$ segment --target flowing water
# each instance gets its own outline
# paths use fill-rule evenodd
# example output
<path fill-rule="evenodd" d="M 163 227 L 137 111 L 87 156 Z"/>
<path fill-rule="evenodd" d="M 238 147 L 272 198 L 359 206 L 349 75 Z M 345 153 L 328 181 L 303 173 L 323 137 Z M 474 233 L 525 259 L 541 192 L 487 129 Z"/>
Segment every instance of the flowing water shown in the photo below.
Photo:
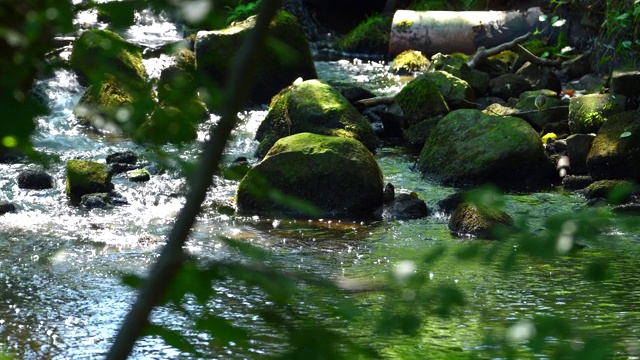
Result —
<path fill-rule="evenodd" d="M 0 346 L 19 358 L 46 359 L 103 358 L 136 293 L 121 283 L 122 273 L 144 275 L 158 255 L 158 251 L 183 203 L 187 189 L 182 174 L 171 170 L 154 175 L 148 183 L 132 183 L 121 177 L 114 177 L 115 188 L 130 204 L 103 210 L 87 210 L 70 205 L 65 194 L 64 161 L 79 158 L 104 162 L 107 154 L 131 149 L 145 158 L 145 149 L 119 137 L 92 133 L 77 125 L 72 110 L 83 90 L 72 73 L 61 69 L 53 77 L 39 81 L 53 112 L 40 120 L 32 141 L 38 150 L 58 158 L 47 170 L 57 181 L 51 190 L 23 190 L 17 187 L 17 174 L 29 164 L 0 164 L 0 199 L 17 203 L 19 212 L 0 215 Z M 571 338 L 576 348 L 589 336 L 613 341 L 620 358 L 640 358 L 640 276 L 636 273 L 640 257 L 640 230 L 631 231 L 626 228 L 597 241 L 586 239 L 587 248 L 572 256 L 547 259 L 523 257 L 514 271 L 503 272 L 499 263 L 465 262 L 449 255 L 428 267 L 428 279 L 441 284 L 454 284 L 462 290 L 468 304 L 446 320 L 430 315 L 416 336 L 382 336 L 375 339 L 375 348 L 392 358 L 424 358 L 436 351 L 446 354 L 488 350 L 483 336 L 490 333 L 502 336 L 515 329 L 529 329 L 530 320 L 540 315 L 557 315 L 570 320 L 575 332 Z M 215 204 L 230 203 L 238 183 L 217 177 L 187 248 L 190 253 L 212 260 L 235 259 L 235 253 L 223 245 L 218 236 L 240 239 L 273 250 L 276 268 L 303 270 L 330 278 L 380 280 L 403 264 L 420 263 L 425 252 L 443 245 L 452 250 L 476 243 L 486 250 L 493 245 L 480 240 L 452 238 L 447 229 L 447 218 L 439 213 L 420 220 L 356 223 L 325 220 L 305 221 L 235 217 L 217 211 Z M 206 358 L 258 358 L 281 351 L 286 341 L 248 310 L 264 301 L 263 294 L 234 282 L 221 281 L 214 286 L 220 298 L 209 305 L 218 315 L 250 330 L 250 344 L 245 350 L 231 344 L 212 346 L 208 336 L 193 331 L 183 314 L 163 308 L 153 313 L 153 321 L 184 331 Z M 575 213 L 585 207 L 583 197 L 559 190 L 532 194 L 506 194 L 504 210 L 542 234 L 545 219 L 560 213 Z M 407 80 L 389 74 L 385 63 L 351 60 L 316 62 L 320 79 L 334 84 L 356 83 L 381 95 L 395 94 Z M 414 191 L 431 206 L 456 190 L 428 182 L 412 169 L 416 157 L 398 148 L 382 148 L 376 155 L 385 177 L 400 192 Z M 266 108 L 243 111 L 226 154 L 226 162 L 240 156 L 251 158 L 257 145 L 252 136 L 266 113 Z M 124 35 L 138 43 L 159 44 L 179 37 L 172 23 L 140 15 L 137 25 Z M 156 337 L 145 337 L 138 342 L 132 357 L 143 359 L 188 357 Z M 345 336 L 368 336 L 369 322 L 384 301 L 377 292 L 351 295 L 365 309 L 361 327 L 345 329 Z M 586 265 L 595 260 L 608 260 L 613 277 L 594 284 L 583 276 Z M 185 160 L 193 160 L 198 154 L 199 142 L 182 149 L 167 146 L 164 150 Z M 149 76 L 156 76 L 167 58 L 146 60 Z M 199 141 L 205 140 L 207 127 L 218 121 L 214 115 L 200 130 Z M 335 300 L 302 298 L 300 304 Z M 561 341 L 550 335 L 548 343 Z"/>

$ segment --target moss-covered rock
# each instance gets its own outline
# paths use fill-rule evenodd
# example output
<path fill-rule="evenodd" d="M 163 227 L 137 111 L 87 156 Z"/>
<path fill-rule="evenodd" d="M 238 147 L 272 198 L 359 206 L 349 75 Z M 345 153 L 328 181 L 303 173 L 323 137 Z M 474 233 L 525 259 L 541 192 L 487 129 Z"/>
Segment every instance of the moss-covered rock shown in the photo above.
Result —
<path fill-rule="evenodd" d="M 426 119 L 411 126 L 403 131 L 403 138 L 408 148 L 414 153 L 419 154 L 423 147 L 432 130 L 443 117 L 444 116 L 440 115 L 432 118 Z"/>
<path fill-rule="evenodd" d="M 205 104 L 199 97 L 197 92 L 199 85 L 196 74 L 196 61 L 195 54 L 191 51 L 187 49 L 179 49 L 173 56 L 174 63 L 161 71 L 156 88 L 158 101 L 162 106 L 176 108 L 180 110 L 192 123 L 196 124 L 205 121 L 208 117 L 208 110 Z"/>
<path fill-rule="evenodd" d="M 198 119 L 185 113 L 177 108 L 169 106 L 159 106 L 152 114 L 148 120 L 141 125 L 136 136 L 141 142 L 149 141 L 155 144 L 161 144 L 172 143 L 177 144 L 192 141 L 197 138 L 196 124 L 194 122 Z"/>
<path fill-rule="evenodd" d="M 426 176 L 448 184 L 463 185 L 471 185 L 491 183 L 507 188 L 548 188 L 557 176 L 553 165 L 546 156 L 538 133 L 524 120 L 514 117 L 503 117 L 486 114 L 474 109 L 462 109 L 451 112 L 438 122 L 427 140 L 419 158 L 419 169 Z"/>
<path fill-rule="evenodd" d="M 338 136 L 355 139 L 363 143 L 372 152 L 378 145 L 378 140 L 369 122 L 355 109 L 351 103 L 334 88 L 317 80 L 309 80 L 296 85 L 289 86 L 273 97 L 268 114 L 258 128 L 255 138 L 261 143 L 255 155 L 262 157 L 277 140 L 286 136 L 304 132 L 326 135 Z"/>
<path fill-rule="evenodd" d="M 515 116 L 519 112 L 518 109 L 500 104 L 501 103 L 492 103 L 483 110 L 481 111 L 484 113 L 492 115 L 505 116 Z"/>
<path fill-rule="evenodd" d="M 150 172 L 146 169 L 137 169 L 127 172 L 126 176 L 129 181 L 136 182 L 146 182 L 150 180 L 151 176 Z"/>
<path fill-rule="evenodd" d="M 467 64 L 468 59 L 455 54 L 449 55 L 439 53 L 431 56 L 431 63 L 428 70 L 433 71 L 438 70 L 445 71 L 467 82 L 474 91 L 476 97 L 484 96 L 486 94 L 489 84 L 489 74 L 470 67 Z"/>
<path fill-rule="evenodd" d="M 624 95 L 608 94 L 591 94 L 583 96 L 572 97 L 570 101 L 568 118 L 570 128 L 572 133 L 597 133 L 599 128 L 606 122 L 608 117 L 624 111 L 627 99 Z"/>
<path fill-rule="evenodd" d="M 180 49 L 177 53 L 173 55 L 174 63 L 162 70 L 157 83 L 157 93 L 158 101 L 168 104 L 175 105 L 182 102 L 186 99 L 197 97 L 197 93 L 198 85 L 196 79 L 196 63 L 195 54 L 191 51 L 187 49 Z"/>
<path fill-rule="evenodd" d="M 391 17 L 380 15 L 370 16 L 337 41 L 336 46 L 344 51 L 354 53 L 380 54 L 384 54 L 388 51 L 389 35 L 392 21 Z"/>
<path fill-rule="evenodd" d="M 132 105 L 135 94 L 122 85 L 114 76 L 107 76 L 101 83 L 97 83 L 88 87 L 83 94 L 73 111 L 74 114 L 80 123 L 86 125 L 92 125 L 98 128 L 102 128 L 106 126 L 108 120 L 115 118 L 117 113 L 120 109 L 124 109 L 128 112 L 136 111 Z"/>
<path fill-rule="evenodd" d="M 473 91 L 467 82 L 448 73 L 443 71 L 430 71 L 417 77 L 406 85 L 403 88 L 395 97 L 395 101 L 399 104 L 406 118 L 407 123 L 411 125 L 415 124 L 425 119 L 438 115 L 443 114 L 451 110 L 460 108 L 471 107 L 475 99 Z"/>
<path fill-rule="evenodd" d="M 108 30 L 87 30 L 74 42 L 70 60 L 70 64 L 83 82 L 91 84 L 102 83 L 107 75 L 113 76 L 128 86 L 136 86 L 145 81 L 146 76 L 145 69 L 142 59 L 142 51 L 138 46 L 123 39 L 120 35 Z"/>
<path fill-rule="evenodd" d="M 620 204 L 625 202 L 630 199 L 635 187 L 634 183 L 624 180 L 600 180 L 594 182 L 583 189 L 585 197 L 588 199 L 592 199 L 603 198 L 614 204 Z"/>
<path fill-rule="evenodd" d="M 402 75 L 409 75 L 418 72 L 422 72 L 426 71 L 430 63 L 429 59 L 419 51 L 413 50 L 406 50 L 399 54 L 394 58 L 390 67 L 390 71 L 397 74 Z"/>
<path fill-rule="evenodd" d="M 513 224 L 513 220 L 510 215 L 499 209 L 489 208 L 480 208 L 473 203 L 463 202 L 457 206 L 450 218 L 448 225 L 449 230 L 454 236 L 463 237 L 471 236 L 486 239 L 499 239 L 503 234 L 507 233 Z"/>
<path fill-rule="evenodd" d="M 531 124 L 536 130 L 540 132 L 550 123 L 562 121 L 567 121 L 568 117 L 568 103 L 558 98 L 557 93 L 550 90 L 544 89 L 542 90 L 526 91 L 521 94 L 515 108 L 519 110 L 519 114 L 514 115 L 522 118 Z M 544 95 L 546 99 L 546 103 L 542 109 L 538 110 L 535 104 L 535 99 L 540 94 Z"/>
<path fill-rule="evenodd" d="M 285 11 L 280 11 L 273 19 L 269 28 L 269 33 L 276 41 L 270 42 L 266 52 L 262 54 L 250 96 L 250 101 L 257 103 L 267 103 L 272 97 L 299 77 L 305 79 L 316 79 L 317 75 L 308 42 L 301 27 L 294 16 Z M 207 32 L 202 31 L 197 34 L 195 44 L 196 61 L 198 69 L 204 71 L 215 82 L 224 85 L 231 68 L 236 61 L 236 55 L 241 45 L 255 24 L 257 17 L 253 16 L 226 29 Z"/>
<path fill-rule="evenodd" d="M 91 161 L 74 159 L 67 162 L 66 167 L 66 193 L 72 200 L 79 201 L 83 195 L 94 193 L 109 192 L 114 188 L 111 182 L 111 176 L 108 170 L 108 165 Z"/>
<path fill-rule="evenodd" d="M 383 184 L 382 172 L 370 151 L 359 142 L 352 139 L 306 133 L 301 133 L 280 139 L 271 149 L 262 161 L 250 170 L 240 183 L 237 193 L 237 205 L 239 213 L 248 214 L 282 214 L 307 217 L 312 216 L 350 217 L 369 216 L 382 204 Z M 318 211 L 310 214 L 304 210 L 310 206 Z"/>
<path fill-rule="evenodd" d="M 611 179 L 629 179 L 640 183 L 640 139 L 640 111 L 628 111 L 611 116 L 607 122 L 603 124 L 593 142 L 586 161 L 589 173 L 594 180 Z"/>

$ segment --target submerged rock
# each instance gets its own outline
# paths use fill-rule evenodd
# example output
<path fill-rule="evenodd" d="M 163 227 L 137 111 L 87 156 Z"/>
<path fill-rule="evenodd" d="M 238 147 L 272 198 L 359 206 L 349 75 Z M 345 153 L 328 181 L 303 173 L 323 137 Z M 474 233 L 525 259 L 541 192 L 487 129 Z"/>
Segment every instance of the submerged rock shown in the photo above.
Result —
<path fill-rule="evenodd" d="M 369 150 L 374 151 L 378 144 L 378 139 L 369 123 L 344 96 L 333 87 L 317 80 L 308 80 L 299 84 L 290 86 L 283 90 L 273 98 L 268 114 L 259 127 L 254 138 L 261 142 L 255 154 L 259 157 L 264 156 L 273 144 L 279 139 L 294 134 L 306 132 L 322 135 L 328 135 L 356 139 L 365 145 Z"/>
<path fill-rule="evenodd" d="M 0 201 L 0 215 L 3 215 L 10 212 L 15 212 L 17 208 L 16 208 L 15 204 L 10 202 L 4 201 Z"/>
<path fill-rule="evenodd" d="M 449 229 L 455 236 L 462 237 L 470 236 L 487 239 L 498 239 L 509 231 L 509 229 L 513 224 L 513 218 L 503 211 L 498 209 L 480 208 L 473 203 L 463 202 L 458 205 L 450 218 L 448 225 Z"/>
<path fill-rule="evenodd" d="M 92 209 L 99 208 L 103 209 L 112 207 L 112 199 L 108 193 L 93 193 L 89 194 L 81 195 L 80 203 L 84 208 L 88 209 Z"/>
<path fill-rule="evenodd" d="M 381 209 L 381 218 L 384 220 L 403 220 L 418 219 L 428 216 L 432 213 L 424 200 L 418 198 L 418 196 L 414 193 L 409 194 L 405 193 L 401 193 L 396 196 L 390 201 L 385 203 Z"/>
<path fill-rule="evenodd" d="M 266 215 L 281 214 L 297 217 L 321 216 L 340 217 L 370 217 L 383 202 L 383 184 L 382 173 L 375 158 L 367 148 L 356 140 L 334 136 L 327 136 L 308 133 L 301 133 L 280 139 L 271 149 L 262 161 L 250 170 L 240 183 L 237 192 L 237 204 L 238 212 L 244 214 L 262 214 Z"/>

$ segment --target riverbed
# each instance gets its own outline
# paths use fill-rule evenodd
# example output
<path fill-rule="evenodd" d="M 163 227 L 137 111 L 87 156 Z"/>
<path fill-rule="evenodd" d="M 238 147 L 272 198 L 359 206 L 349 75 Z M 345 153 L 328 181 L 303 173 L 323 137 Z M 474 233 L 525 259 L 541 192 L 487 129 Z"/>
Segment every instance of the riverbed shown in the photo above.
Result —
<path fill-rule="evenodd" d="M 618 225 L 600 236 L 575 238 L 588 248 L 566 255 L 547 258 L 524 255 L 506 272 L 504 255 L 490 260 L 463 261 L 455 252 L 475 244 L 485 253 L 497 244 L 483 240 L 454 238 L 447 229 L 447 217 L 436 211 L 425 219 L 400 221 L 345 222 L 328 219 L 293 220 L 236 216 L 218 210 L 217 204 L 231 204 L 238 182 L 216 177 L 186 251 L 209 261 L 239 261 L 237 253 L 223 244 L 219 236 L 242 240 L 270 251 L 272 266 L 284 271 L 306 271 L 326 278 L 355 280 L 367 283 L 380 283 L 401 266 L 414 263 L 432 283 L 458 287 L 466 302 L 446 318 L 424 313 L 422 325 L 414 336 L 374 334 L 375 321 L 386 300 L 376 291 L 342 295 L 359 306 L 361 315 L 349 325 L 336 318 L 346 336 L 367 340 L 382 354 L 391 358 L 466 357 L 473 353 L 481 357 L 504 357 L 499 348 L 486 340 L 488 335 L 503 339 L 519 329 L 530 329 L 535 317 L 554 316 L 567 320 L 573 328 L 568 336 L 551 335 L 544 340 L 550 346 L 565 342 L 578 350 L 590 337 L 610 343 L 620 358 L 640 358 L 640 277 L 637 272 L 640 256 L 640 228 Z M 146 149 L 118 136 L 89 131 L 78 125 L 72 111 L 83 91 L 73 73 L 59 69 L 52 77 L 38 81 L 53 111 L 39 120 L 33 140 L 36 149 L 55 159 L 47 170 L 56 179 L 53 190 L 24 190 L 17 187 L 17 174 L 29 164 L 0 164 L 0 199 L 16 203 L 19 211 L 0 216 L 0 347 L 22 359 L 83 359 L 104 357 L 136 293 L 121 282 L 123 273 L 146 275 L 184 202 L 187 187 L 181 171 L 169 168 L 152 177 L 148 183 L 132 183 L 122 177 L 114 177 L 115 190 L 125 197 L 129 205 L 89 210 L 71 205 L 65 194 L 64 165 L 67 160 L 79 158 L 103 162 L 109 153 L 131 150 L 150 160 Z M 232 281 L 221 281 L 213 286 L 220 296 L 207 307 L 249 333 L 249 346 L 241 347 L 231 343 L 220 344 L 193 329 L 189 319 L 173 309 L 162 308 L 153 313 L 153 321 L 183 332 L 205 358 L 258 358 L 279 353 L 286 348 L 286 339 L 250 311 L 265 301 L 264 293 Z M 547 220 L 555 216 L 589 211 L 582 195 L 556 188 L 533 194 L 512 193 L 501 196 L 505 211 L 529 228 L 533 240 L 546 232 Z M 331 84 L 357 84 L 379 95 L 394 95 L 409 79 L 390 74 L 386 63 L 350 58 L 316 62 L 319 78 Z M 434 210 L 438 201 L 458 190 L 427 181 L 413 169 L 416 156 L 401 148 L 384 146 L 375 154 L 386 181 L 394 184 L 397 192 L 414 192 Z M 240 156 L 252 159 L 257 144 L 252 137 L 268 110 L 266 105 L 239 113 L 240 121 L 224 157 L 227 163 Z M 173 40 L 179 35 L 167 20 L 144 18 L 125 35 L 133 41 L 155 44 Z M 138 343 L 131 358 L 142 359 L 191 358 L 156 337 L 144 337 Z M 183 160 L 194 161 L 210 126 L 219 119 L 213 115 L 199 130 L 199 140 L 183 148 L 168 145 L 162 150 Z M 332 297 L 314 297 L 318 293 L 310 292 L 296 299 L 298 307 L 329 321 L 332 315 L 317 312 L 316 303 L 341 301 Z M 594 283 L 585 276 L 589 263 L 607 264 L 609 275 Z M 526 356 L 549 357 L 548 347 L 539 351 L 522 345 L 516 337 L 514 346 Z M 149 76 L 155 76 L 166 59 L 145 60 Z M 423 263 L 424 255 L 436 249 L 446 249 L 438 261 Z M 196 311 L 199 306 L 191 299 L 186 306 Z"/>

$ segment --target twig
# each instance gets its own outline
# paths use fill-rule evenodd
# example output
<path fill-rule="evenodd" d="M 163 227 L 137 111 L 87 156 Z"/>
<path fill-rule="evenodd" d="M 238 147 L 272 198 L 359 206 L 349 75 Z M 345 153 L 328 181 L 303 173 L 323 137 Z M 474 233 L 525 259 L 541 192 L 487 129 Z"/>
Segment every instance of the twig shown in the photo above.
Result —
<path fill-rule="evenodd" d="M 551 60 L 538 57 L 519 44 L 527 40 L 532 36 L 531 32 L 526 34 L 506 43 L 501 44 L 495 47 L 488 49 L 481 47 L 478 49 L 472 59 L 467 62 L 468 67 L 475 68 L 480 63 L 489 57 L 498 54 L 503 51 L 508 50 L 514 51 L 523 59 L 537 65 L 544 66 L 560 67 L 563 61 L 562 59 Z"/>
<path fill-rule="evenodd" d="M 202 203 L 212 183 L 212 178 L 219 166 L 224 148 L 236 123 L 237 113 L 247 99 L 258 60 L 258 50 L 264 46 L 269 24 L 280 5 L 279 0 L 263 0 L 261 4 L 256 24 L 249 37 L 244 43 L 238 54 L 238 60 L 232 69 L 225 93 L 227 97 L 221 118 L 209 141 L 205 143 L 196 173 L 191 182 L 191 190 L 171 232 L 168 241 L 139 293 L 138 297 L 126 317 L 107 356 L 108 360 L 127 359 L 136 341 L 142 334 L 149 321 L 149 316 L 154 307 L 160 303 L 172 281 L 181 268 L 184 255 L 183 247 L 199 212 Z"/>

